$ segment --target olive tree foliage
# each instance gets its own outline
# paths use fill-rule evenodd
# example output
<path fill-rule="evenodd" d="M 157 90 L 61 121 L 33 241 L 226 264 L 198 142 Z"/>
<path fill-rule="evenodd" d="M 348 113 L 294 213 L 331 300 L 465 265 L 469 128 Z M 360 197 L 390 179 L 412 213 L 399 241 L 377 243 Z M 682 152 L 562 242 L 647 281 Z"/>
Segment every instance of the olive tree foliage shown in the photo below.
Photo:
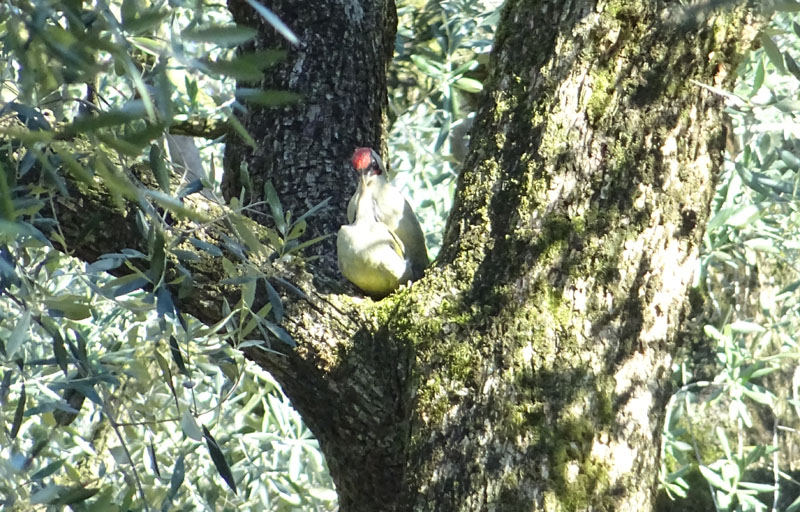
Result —
<path fill-rule="evenodd" d="M 264 188 L 265 205 L 248 204 L 245 195 L 233 199 L 230 209 L 193 210 L 193 196 L 216 199 L 220 122 L 252 143 L 232 112 L 246 112 L 245 103 L 274 107 L 298 100 L 291 93 L 247 87 L 281 59 L 281 52 L 266 49 L 234 56 L 230 48 L 253 38 L 252 29 L 232 26 L 223 6 L 178 3 L 100 2 L 92 4 L 6 2 L 0 5 L 0 55 L 11 64 L 0 69 L 0 292 L 0 425 L 0 493 L 7 508 L 21 510 L 63 504 L 86 510 L 187 509 L 196 504 L 223 509 L 324 510 L 335 508 L 331 486 L 317 445 L 267 373 L 245 362 L 235 347 L 271 351 L 268 343 L 294 343 L 281 326 L 286 317 L 276 289 L 292 287 L 263 269 L 298 257 L 310 240 L 301 237 L 314 212 L 284 212 L 270 185 Z M 699 280 L 717 308 L 706 331 L 717 344 L 723 371 L 701 383 L 690 364 L 676 365 L 676 378 L 682 380 L 665 427 L 662 486 L 675 497 L 686 493 L 690 484 L 684 477 L 698 466 L 718 510 L 754 509 L 779 497 L 777 482 L 785 467 L 774 451 L 775 442 L 746 447 L 752 403 L 781 406 L 759 380 L 793 355 L 794 291 L 797 279 L 790 271 L 797 245 L 790 232 L 777 230 L 794 212 L 795 141 L 791 92 L 797 72 L 792 19 L 785 17 L 761 38 L 763 49 L 744 72 L 749 79 L 731 99 L 745 142 L 745 151 L 727 171 L 715 203 Z M 400 24 L 390 80 L 391 164 L 417 205 L 435 252 L 463 153 L 473 94 L 479 91 L 497 6 L 465 1 L 398 4 Z M 52 206 L 76 191 L 107 190 L 139 225 L 137 250 L 93 254 L 91 266 L 73 261 Z M 191 269 L 198 250 L 222 257 L 227 286 L 242 290 L 227 306 L 224 321 L 208 326 L 176 311 L 175 304 L 194 288 Z M 719 301 L 716 292 L 748 289 L 728 279 L 756 266 L 782 269 L 769 283 L 780 290 L 758 303 L 770 316 L 737 316 L 736 298 Z M 686 420 L 699 415 L 693 401 L 704 397 L 700 388 L 713 388 L 733 420 L 713 433 L 719 448 L 701 452 L 697 445 L 710 446 Z M 189 168 L 165 134 L 207 135 L 206 166 Z M 121 234 L 87 209 L 73 214 L 83 217 L 81 237 L 98 243 Z M 269 210 L 276 229 L 257 232 L 241 213 Z M 744 470 L 763 466 L 771 462 L 776 482 L 748 481 Z M 256 2 L 250 4 L 279 33 L 291 40 L 292 31 Z M 256 286 L 270 294 L 268 305 L 253 311 Z M 208 239 L 203 229 L 222 225 L 227 236 Z M 167 254 L 173 257 L 177 274 L 164 271 Z M 268 255 L 258 237 L 270 240 Z"/>
<path fill-rule="evenodd" d="M 500 2 L 480 0 L 427 1 L 422 9 L 419 2 L 400 2 L 398 6 L 398 29 L 394 57 L 389 70 L 389 127 L 388 139 L 390 162 L 395 175 L 395 184 L 405 188 L 425 229 L 429 251 L 435 257 L 439 250 L 446 217 L 450 210 L 456 180 L 468 148 L 468 134 L 474 115 L 499 14 Z"/>
<path fill-rule="evenodd" d="M 796 59 L 800 58 L 800 3 L 778 2 L 765 6 L 773 21 L 759 33 L 758 46 L 738 70 L 739 78 L 734 91 L 713 90 L 725 99 L 732 124 L 726 163 L 713 203 L 695 283 L 706 304 L 701 326 L 673 367 L 676 391 L 670 401 L 662 439 L 663 458 L 660 478 L 664 496 L 678 501 L 672 504 L 663 499 L 661 508 L 673 510 L 800 510 L 800 487 L 796 454 L 798 421 L 800 417 L 797 331 L 800 324 L 796 291 L 800 282 L 798 271 L 798 172 L 800 168 L 797 115 L 800 108 L 796 96 L 800 72 Z"/>
<path fill-rule="evenodd" d="M 256 343 L 250 337 L 293 343 L 280 325 L 283 315 L 278 297 L 258 312 L 250 309 L 259 272 L 244 253 L 254 238 L 240 213 L 253 205 L 237 203 L 230 209 L 192 209 L 192 198 L 202 195 L 207 204 L 219 203 L 217 177 L 225 124 L 242 131 L 231 113 L 244 107 L 236 97 L 260 104 L 279 105 L 296 98 L 283 92 L 234 87 L 234 80 L 254 80 L 283 56 L 272 49 L 234 56 L 233 47 L 254 37 L 255 30 L 233 25 L 223 5 L 189 2 L 100 2 L 0 2 L 0 227 L 0 502 L 5 510 L 34 510 L 64 504 L 78 510 L 187 510 L 191 509 L 332 510 L 336 499 L 319 446 L 270 375 L 246 361 L 237 349 Z M 223 261 L 231 284 L 244 290 L 237 302 L 228 304 L 226 318 L 211 327 L 177 311 L 176 303 L 196 285 L 188 268 L 198 257 L 188 249 L 232 257 Z M 88 205 L 73 211 L 83 239 L 97 249 L 86 264 L 74 259 L 54 207 L 63 197 L 108 193 L 119 211 L 135 218 L 139 229 L 135 239 L 121 239 L 121 232 Z M 290 258 L 302 251 L 303 211 L 270 234 L 278 258 Z M 204 237 L 204 229 L 225 224 L 229 236 L 215 245 Z M 104 242 L 115 238 L 125 250 L 104 255 Z M 206 136 L 198 149 L 180 134 Z M 289 29 L 273 18 L 276 29 L 291 37 Z M 165 272 L 168 254 L 177 274 Z M 277 198 L 270 196 L 273 212 L 280 208 Z M 267 18 L 271 13 L 254 2 Z"/>

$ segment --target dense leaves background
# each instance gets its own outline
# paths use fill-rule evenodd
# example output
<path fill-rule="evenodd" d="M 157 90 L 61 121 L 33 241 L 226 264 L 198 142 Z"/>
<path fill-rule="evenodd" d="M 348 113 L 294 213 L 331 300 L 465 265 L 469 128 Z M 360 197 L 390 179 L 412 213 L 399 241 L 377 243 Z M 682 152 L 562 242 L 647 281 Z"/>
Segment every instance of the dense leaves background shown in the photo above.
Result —
<path fill-rule="evenodd" d="M 302 257 L 305 228 L 322 204 L 306 212 L 285 212 L 269 184 L 265 193 L 275 228 L 259 240 L 242 214 L 254 208 L 243 193 L 227 210 L 197 211 L 190 200 L 196 193 L 219 203 L 221 145 L 227 128 L 252 141 L 233 115 L 249 103 L 277 107 L 303 99 L 289 91 L 262 91 L 255 84 L 283 54 L 275 49 L 236 55 L 234 47 L 255 37 L 254 29 L 233 26 L 223 5 L 188 2 L 99 1 L 86 5 L 65 0 L 46 3 L 5 1 L 0 11 L 0 101 L 0 438 L 0 495 L 7 510 L 29 510 L 64 504 L 80 510 L 174 509 L 335 510 L 335 495 L 318 445 L 270 376 L 243 358 L 236 348 L 294 342 L 281 327 L 284 312 L 274 285 L 280 284 L 271 266 Z M 664 429 L 661 483 L 667 497 L 685 499 L 678 508 L 730 510 L 800 510 L 793 450 L 800 404 L 796 338 L 798 322 L 798 173 L 800 166 L 797 120 L 800 46 L 799 3 L 788 1 L 773 4 L 776 14 L 741 73 L 738 88 L 730 92 L 699 83 L 726 97 L 733 126 L 730 160 L 722 176 L 697 275 L 694 302 L 704 305 L 697 333 L 687 335 L 682 359 L 675 362 L 675 392 Z M 424 225 L 432 254 L 437 253 L 456 178 L 468 146 L 468 130 L 477 104 L 499 9 L 497 2 L 470 0 L 415 2 L 398 3 L 399 27 L 390 79 L 389 159 L 398 183 L 410 197 Z M 58 238 L 59 225 L 49 206 L 76 186 L 110 190 L 121 208 L 134 208 L 147 252 L 130 249 L 85 264 L 69 257 L 70 248 Z M 241 288 L 241 301 L 227 305 L 225 320 L 206 327 L 177 309 L 165 281 L 167 260 L 175 262 L 179 277 L 168 283 L 186 294 L 194 287 L 188 266 L 198 249 L 220 259 L 230 284 Z M 219 243 L 204 238 L 200 226 L 227 222 L 232 237 Z M 265 7 L 250 3 L 287 40 L 294 34 Z M 270 294 L 268 306 L 252 311 L 257 282 Z M 86 211 L 86 233 L 112 229 Z M 175 139 L 181 133 L 201 138 Z"/>

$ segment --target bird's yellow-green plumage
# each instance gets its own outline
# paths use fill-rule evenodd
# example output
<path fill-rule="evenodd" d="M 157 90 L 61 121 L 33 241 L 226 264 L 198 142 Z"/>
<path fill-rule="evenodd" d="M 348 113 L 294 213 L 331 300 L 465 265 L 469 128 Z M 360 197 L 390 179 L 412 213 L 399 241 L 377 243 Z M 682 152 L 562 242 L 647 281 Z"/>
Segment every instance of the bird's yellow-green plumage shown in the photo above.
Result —
<path fill-rule="evenodd" d="M 339 267 L 343 275 L 366 293 L 375 296 L 384 296 L 390 293 L 403 283 L 411 279 L 412 273 L 411 263 L 405 256 L 405 249 L 400 239 L 384 224 L 376 220 L 376 210 L 375 201 L 369 189 L 356 200 L 353 222 L 340 228 L 337 238 L 337 252 Z M 362 174 L 362 185 L 364 179 Z"/>
<path fill-rule="evenodd" d="M 422 276 L 429 263 L 424 234 L 412 208 L 397 188 L 389 183 L 385 167 L 376 152 L 368 148 L 358 148 L 355 153 L 352 160 L 353 165 L 362 178 L 356 191 L 348 205 L 348 222 L 355 222 L 357 205 L 364 194 L 373 198 L 375 220 L 385 225 L 402 243 L 405 257 L 410 261 L 412 272 L 411 279 L 416 280 Z"/>

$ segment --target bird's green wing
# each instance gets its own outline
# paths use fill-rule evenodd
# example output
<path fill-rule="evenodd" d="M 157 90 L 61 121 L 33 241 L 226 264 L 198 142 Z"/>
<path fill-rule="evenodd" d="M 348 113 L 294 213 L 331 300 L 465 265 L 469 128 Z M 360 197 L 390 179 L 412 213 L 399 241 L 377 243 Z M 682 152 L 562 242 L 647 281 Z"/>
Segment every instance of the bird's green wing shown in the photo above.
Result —
<path fill-rule="evenodd" d="M 405 249 L 402 241 L 393 230 L 387 228 L 387 230 L 391 236 L 393 242 L 392 245 L 397 254 L 402 258 L 405 259 Z"/>

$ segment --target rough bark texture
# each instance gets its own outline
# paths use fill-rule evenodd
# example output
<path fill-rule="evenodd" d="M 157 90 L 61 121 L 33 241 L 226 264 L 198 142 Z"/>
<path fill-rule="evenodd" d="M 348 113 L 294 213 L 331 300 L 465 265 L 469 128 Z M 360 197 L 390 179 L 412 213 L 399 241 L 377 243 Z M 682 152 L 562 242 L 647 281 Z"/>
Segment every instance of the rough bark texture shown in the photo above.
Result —
<path fill-rule="evenodd" d="M 393 51 L 396 26 L 396 14 L 393 0 L 366 2 L 356 0 L 313 2 L 286 0 L 270 2 L 269 7 L 299 36 L 300 44 L 291 46 L 243 0 L 228 0 L 229 9 L 238 24 L 255 27 L 261 32 L 256 48 L 286 48 L 288 53 L 285 61 L 267 70 L 260 86 L 265 89 L 287 90 L 302 96 L 297 104 L 282 108 L 267 109 L 248 104 L 248 113 L 242 120 L 259 145 L 255 152 L 240 139 L 230 136 L 226 144 L 226 172 L 222 182 L 226 198 L 238 197 L 243 184 L 239 173 L 243 165 L 248 169 L 252 185 L 248 199 L 261 200 L 264 181 L 271 180 L 286 208 L 298 215 L 326 198 L 331 197 L 330 207 L 321 213 L 310 226 L 309 235 L 314 236 L 335 232 L 346 220 L 345 205 L 357 185 L 348 161 L 355 147 L 370 146 L 380 150 L 387 102 L 386 70 Z M 312 249 L 313 253 L 322 256 L 321 268 L 328 271 L 335 270 L 335 242 L 330 239 Z"/>
<path fill-rule="evenodd" d="M 753 35 L 746 30 L 747 14 L 741 10 L 718 12 L 684 25 L 681 16 L 646 1 L 518 1 L 505 6 L 484 101 L 472 137 L 473 147 L 460 180 L 440 260 L 421 281 L 379 302 L 324 292 L 335 275 L 331 245 L 320 246 L 326 257 L 312 275 L 295 268 L 291 277 L 310 297 L 288 304 L 287 325 L 299 346 L 280 357 L 253 349 L 246 354 L 273 373 L 319 439 L 338 489 L 342 511 L 649 510 L 655 494 L 659 439 L 675 337 L 686 308 L 686 295 L 724 145 L 720 99 L 689 80 L 729 87 L 740 53 Z M 384 73 L 393 35 L 394 5 L 356 1 L 311 3 L 285 0 L 270 5 L 304 41 L 277 73 L 270 69 L 264 87 L 297 90 L 307 98 L 302 104 L 278 110 L 253 109 L 243 121 L 261 146 L 253 155 L 239 142 L 228 143 L 228 195 L 238 195 L 240 163 L 247 162 L 256 199 L 264 180 L 271 178 L 287 208 L 298 212 L 331 195 L 331 206 L 314 226 L 318 233 L 335 232 L 344 218 L 346 199 L 356 184 L 345 165 L 354 145 L 379 145 L 385 100 Z M 221 318 L 221 295 L 234 292 L 214 284 L 222 272 L 207 253 L 191 270 L 206 281 L 179 306 L 210 323 Z M 259 24 L 245 2 L 229 1 L 239 23 Z M 86 257 L 119 249 L 112 238 L 86 249 Z M 77 229 L 64 231 L 77 254 L 85 243 Z M 115 214 L 108 198 L 93 197 L 90 206 Z M 261 46 L 274 46 L 274 34 L 264 25 Z"/>
<path fill-rule="evenodd" d="M 692 25 L 648 2 L 519 2 L 507 4 L 497 39 L 488 98 L 471 137 L 474 144 L 445 237 L 442 267 L 461 284 L 452 313 L 434 313 L 441 321 L 469 314 L 466 326 L 454 321 L 446 340 L 418 353 L 419 373 L 447 376 L 444 382 L 421 383 L 419 412 L 447 403 L 438 417 L 415 416 L 410 476 L 413 497 L 438 505 L 419 509 L 484 510 L 493 506 L 514 510 L 532 506 L 547 510 L 645 510 L 652 506 L 658 462 L 659 437 L 668 390 L 671 356 L 724 146 L 720 99 L 689 80 L 727 87 L 734 70 L 746 16 L 740 11 L 723 12 Z M 436 362 L 468 351 L 469 357 L 462 376 L 438 369 Z"/>

